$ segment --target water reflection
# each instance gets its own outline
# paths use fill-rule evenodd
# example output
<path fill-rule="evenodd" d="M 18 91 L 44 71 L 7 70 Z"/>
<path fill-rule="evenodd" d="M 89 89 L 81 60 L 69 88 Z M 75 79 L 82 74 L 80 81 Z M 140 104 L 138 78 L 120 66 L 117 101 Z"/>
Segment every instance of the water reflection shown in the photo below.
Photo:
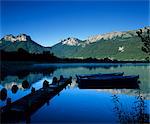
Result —
<path fill-rule="evenodd" d="M 58 122 L 56 121 L 63 122 L 105 122 L 108 118 L 102 118 L 104 114 L 106 117 L 110 116 L 108 121 L 114 123 L 118 122 L 123 123 L 137 122 L 138 120 L 142 122 L 144 117 L 144 120 L 148 120 L 147 117 L 150 113 L 148 107 L 150 102 L 149 85 L 149 71 L 150 67 L 149 64 L 30 64 L 24 65 L 20 64 L 12 64 L 4 64 L 2 70 L 1 76 L 2 82 L 1 80 L 0 88 L 7 88 L 7 94 L 6 98 L 11 97 L 13 102 L 14 101 L 30 93 L 33 86 L 36 90 L 42 87 L 43 80 L 47 80 L 51 83 L 54 76 L 59 77 L 61 74 L 65 77 L 73 76 L 72 84 L 68 85 L 67 89 L 62 92 L 60 96 L 56 97 L 49 101 L 44 105 L 40 107 L 38 112 L 34 114 L 29 116 L 26 120 L 33 122 Z M 102 89 L 98 88 L 94 89 L 90 89 L 84 88 L 82 91 L 76 82 L 75 74 L 83 74 L 106 73 L 112 73 L 114 72 L 123 72 L 127 75 L 134 75 L 139 74 L 141 83 L 139 85 L 139 89 L 135 89 L 131 88 L 127 89 L 115 89 L 114 87 L 110 89 Z M 4 101 L 0 101 L 0 106 L 4 106 L 6 104 L 6 100 L 2 100 Z M 17 84 L 18 89 L 12 91 L 12 87 Z M 28 86 L 21 83 L 25 82 L 30 84 Z M 49 116 L 44 116 L 44 113 L 49 113 Z M 71 118 L 67 120 L 63 118 Z"/>
<path fill-rule="evenodd" d="M 4 81 L 7 76 L 17 76 L 18 79 L 24 79 L 24 78 L 29 76 L 31 74 L 35 75 L 38 74 L 42 74 L 44 76 L 50 76 L 54 72 L 56 68 L 50 67 L 46 68 L 48 67 L 36 67 L 32 65 L 34 64 L 26 63 L 17 63 L 11 62 L 13 63 L 2 63 L 1 66 L 1 80 Z"/>
<path fill-rule="evenodd" d="M 136 92 L 137 96 L 135 98 L 134 102 L 133 102 L 131 107 L 130 105 L 131 109 L 130 107 L 131 110 L 129 111 L 123 110 L 123 104 L 120 102 L 122 102 L 121 98 L 117 95 L 116 94 L 112 95 L 112 99 L 114 106 L 114 110 L 117 115 L 118 119 L 120 123 L 145 123 L 143 122 L 148 123 L 149 121 L 149 114 L 145 113 L 145 110 L 149 108 L 148 107 L 145 102 L 144 100 L 146 99 L 141 95 L 140 90 L 136 90 L 138 91 Z"/>

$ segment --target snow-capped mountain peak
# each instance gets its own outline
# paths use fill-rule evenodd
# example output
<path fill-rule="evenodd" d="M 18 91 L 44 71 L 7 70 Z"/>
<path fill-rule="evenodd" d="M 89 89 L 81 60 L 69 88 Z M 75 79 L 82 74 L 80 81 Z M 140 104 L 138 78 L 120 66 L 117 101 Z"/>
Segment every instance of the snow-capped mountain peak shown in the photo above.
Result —
<path fill-rule="evenodd" d="M 16 40 L 21 41 L 27 41 L 31 40 L 31 37 L 25 34 L 21 34 L 17 36 L 16 35 Z"/>
<path fill-rule="evenodd" d="M 7 41 L 12 41 L 12 42 L 16 41 L 15 35 L 14 37 L 11 33 L 10 35 L 7 35 L 2 38 L 3 39 Z"/>
<path fill-rule="evenodd" d="M 17 41 L 30 41 L 31 40 L 30 36 L 29 36 L 25 34 L 21 34 L 15 37 L 14 35 L 10 34 L 11 35 L 7 35 L 2 38 L 3 40 L 8 41 L 14 42 Z"/>
<path fill-rule="evenodd" d="M 69 38 L 62 40 L 61 41 L 62 44 L 65 45 L 74 46 L 78 45 L 80 40 L 76 38 L 70 37 Z"/>
<path fill-rule="evenodd" d="M 121 37 L 126 38 L 132 37 L 132 35 L 126 32 L 110 32 L 112 33 L 107 33 L 105 34 L 92 36 L 87 39 L 87 43 L 92 43 L 102 39 L 104 40 L 108 40 L 113 39 L 117 37 Z"/>

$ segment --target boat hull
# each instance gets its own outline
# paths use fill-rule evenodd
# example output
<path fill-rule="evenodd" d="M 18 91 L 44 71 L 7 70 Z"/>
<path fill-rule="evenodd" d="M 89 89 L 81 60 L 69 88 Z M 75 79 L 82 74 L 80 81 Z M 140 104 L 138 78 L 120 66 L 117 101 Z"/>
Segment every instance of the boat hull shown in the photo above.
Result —
<path fill-rule="evenodd" d="M 123 72 L 119 72 L 117 73 L 109 73 L 101 74 L 103 73 L 95 74 L 90 74 L 80 75 L 76 75 L 77 78 L 86 78 L 95 77 L 108 76 L 123 76 L 124 73 Z"/>

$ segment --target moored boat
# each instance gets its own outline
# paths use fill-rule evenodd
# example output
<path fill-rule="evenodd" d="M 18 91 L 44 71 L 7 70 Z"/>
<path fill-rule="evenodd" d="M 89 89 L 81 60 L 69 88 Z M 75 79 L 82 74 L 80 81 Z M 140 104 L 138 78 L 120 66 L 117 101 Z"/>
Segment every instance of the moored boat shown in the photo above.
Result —
<path fill-rule="evenodd" d="M 104 73 L 92 74 L 78 75 L 76 75 L 77 79 L 77 81 L 81 79 L 82 78 L 87 78 L 98 77 L 102 77 L 115 76 L 123 76 L 124 72 L 119 72 L 117 73 Z"/>

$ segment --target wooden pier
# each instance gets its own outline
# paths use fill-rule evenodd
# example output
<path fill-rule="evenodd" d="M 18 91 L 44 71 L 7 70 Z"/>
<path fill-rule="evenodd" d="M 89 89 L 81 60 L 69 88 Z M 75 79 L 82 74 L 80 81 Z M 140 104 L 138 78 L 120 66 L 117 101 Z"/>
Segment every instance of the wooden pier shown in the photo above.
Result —
<path fill-rule="evenodd" d="M 44 87 L 25 96 L 20 99 L 1 108 L 1 123 L 14 123 L 22 121 L 30 122 L 30 117 L 32 114 L 46 103 L 48 103 L 50 99 L 51 99 L 58 94 L 69 84 L 71 84 L 71 78 L 64 78 L 60 80 L 59 80 L 57 84 L 54 85 L 50 84 L 46 87 Z"/>

